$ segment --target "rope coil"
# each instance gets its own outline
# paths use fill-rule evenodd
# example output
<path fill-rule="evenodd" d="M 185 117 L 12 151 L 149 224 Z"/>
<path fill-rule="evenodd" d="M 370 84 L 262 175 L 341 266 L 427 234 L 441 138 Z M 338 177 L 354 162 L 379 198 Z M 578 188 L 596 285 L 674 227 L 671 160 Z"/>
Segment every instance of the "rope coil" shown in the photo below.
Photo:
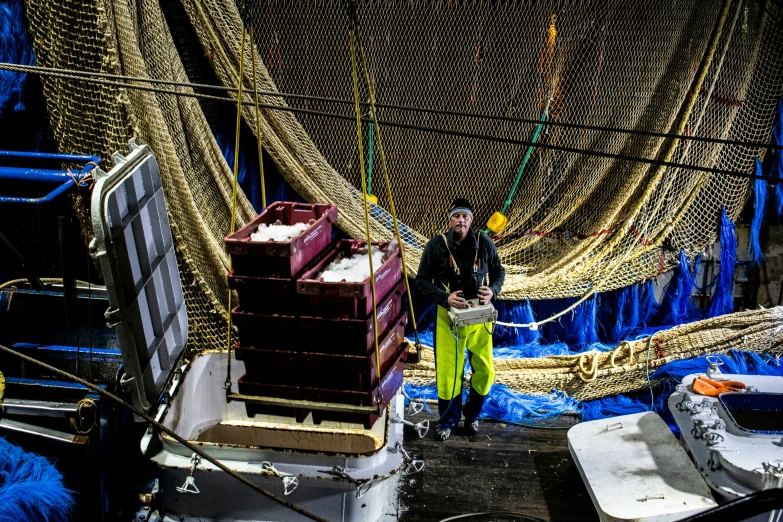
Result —
<path fill-rule="evenodd" d="M 85 398 L 78 402 L 76 417 L 70 419 L 70 425 L 73 430 L 80 435 L 89 435 L 98 423 L 98 418 L 97 405 L 93 399 L 89 398 Z M 88 427 L 84 430 L 85 418 L 83 411 L 85 407 L 92 409 L 92 420 L 88 422 Z"/>

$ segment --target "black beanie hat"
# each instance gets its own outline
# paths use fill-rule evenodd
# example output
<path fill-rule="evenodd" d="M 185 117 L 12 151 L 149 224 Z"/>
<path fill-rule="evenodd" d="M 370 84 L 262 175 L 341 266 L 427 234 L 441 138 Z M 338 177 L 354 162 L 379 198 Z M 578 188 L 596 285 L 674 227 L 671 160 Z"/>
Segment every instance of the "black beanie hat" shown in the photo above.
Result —
<path fill-rule="evenodd" d="M 449 217 L 458 212 L 465 212 L 469 213 L 472 218 L 473 216 L 473 208 L 470 202 L 465 198 L 456 198 L 449 208 Z"/>

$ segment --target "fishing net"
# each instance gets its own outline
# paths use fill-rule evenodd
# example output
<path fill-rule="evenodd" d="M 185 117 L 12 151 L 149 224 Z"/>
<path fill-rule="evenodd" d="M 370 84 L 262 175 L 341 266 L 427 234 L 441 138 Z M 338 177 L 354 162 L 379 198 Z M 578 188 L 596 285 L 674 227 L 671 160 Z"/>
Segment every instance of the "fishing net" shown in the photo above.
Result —
<path fill-rule="evenodd" d="M 518 185 L 505 212 L 510 222 L 497 243 L 508 274 L 502 297 L 546 299 L 610 290 L 653 277 L 676 264 L 678 248 L 693 254 L 716 240 L 722 205 L 735 219 L 748 196 L 748 179 L 536 147 L 525 164 L 527 146 L 437 133 L 443 129 L 529 142 L 537 125 L 483 116 L 553 121 L 766 142 L 772 127 L 776 100 L 783 92 L 783 14 L 777 5 L 738 1 L 705 4 L 697 1 L 636 3 L 629 0 L 581 2 L 430 2 L 412 1 L 360 2 L 357 17 L 371 83 L 377 103 L 427 108 L 435 113 L 380 106 L 374 135 L 382 131 L 390 179 L 407 252 L 408 272 L 415 273 L 426 239 L 445 228 L 445 209 L 456 195 L 473 199 L 479 228 L 506 200 L 524 162 Z M 182 8 L 192 28 L 194 47 L 199 46 L 219 81 L 228 87 L 237 85 L 243 24 L 254 29 L 254 42 L 245 46 L 243 78 L 246 93 L 252 89 L 251 55 L 256 52 L 258 89 L 335 98 L 332 102 L 261 95 L 261 104 L 353 115 L 353 92 L 346 11 L 341 1 L 164 0 L 67 0 L 25 3 L 39 65 L 181 81 L 193 79 L 192 59 L 178 50 L 165 11 L 172 4 Z M 129 137 L 151 145 L 159 161 L 186 295 L 192 342 L 198 348 L 225 348 L 228 259 L 221 244 L 229 228 L 232 178 L 197 99 L 68 78 L 42 77 L 52 127 L 62 152 L 98 154 L 110 162 L 112 152 L 125 150 Z M 338 203 L 340 227 L 353 237 L 363 237 L 364 223 L 355 121 L 262 108 L 258 123 L 253 108 L 246 105 L 242 115 L 251 130 L 259 128 L 264 147 L 290 185 L 307 200 Z M 748 172 L 763 149 L 544 125 L 537 143 Z M 375 161 L 372 187 L 379 199 L 370 223 L 373 238 L 389 239 L 393 234 L 375 139 L 372 151 Z M 240 192 L 236 220 L 242 225 L 255 212 Z M 389 124 L 408 124 L 433 130 L 402 129 Z M 363 147 L 367 150 L 370 124 L 365 122 Z M 359 95 L 365 103 L 370 93 L 364 84 Z"/>
<path fill-rule="evenodd" d="M 604 352 L 594 350 L 570 356 L 555 356 L 514 359 L 495 359 L 494 364 L 496 372 L 495 383 L 504 385 L 521 394 L 546 395 L 557 389 L 578 400 L 589 400 L 642 390 L 648 387 L 647 375 L 669 362 L 711 354 L 726 353 L 732 350 L 770 354 L 779 358 L 783 352 L 783 306 L 766 310 L 741 312 L 681 325 L 654 333 L 651 343 L 648 338 L 632 341 L 624 341 L 611 350 Z M 434 351 L 425 349 L 420 363 L 406 366 L 405 381 L 415 385 L 429 385 L 435 382 Z"/>
<path fill-rule="evenodd" d="M 112 153 L 127 151 L 130 138 L 151 145 L 158 161 L 174 238 L 189 320 L 189 343 L 196 348 L 225 348 L 227 331 L 226 320 L 228 258 L 221 241 L 229 232 L 232 176 L 196 99 L 122 88 L 97 81 L 84 82 L 71 78 L 55 78 L 44 76 L 42 81 L 53 130 L 62 152 L 98 154 L 110 162 Z M 38 63 L 42 66 L 183 81 L 188 81 L 158 1 L 108 2 L 86 0 L 67 2 L 27 2 L 26 9 Z M 236 218 L 241 225 L 255 214 L 246 198 L 239 193 Z M 78 28 L 79 38 L 74 37 L 73 28 Z M 88 221 L 84 228 L 92 229 Z"/>
<path fill-rule="evenodd" d="M 479 115 L 539 120 L 547 110 L 547 121 L 693 135 L 734 140 L 768 141 L 778 96 L 783 92 L 783 46 L 779 8 L 751 2 L 676 3 L 618 1 L 558 2 L 359 1 L 358 22 L 377 103 L 431 109 L 436 113 L 380 107 L 379 121 L 531 141 L 537 125 L 483 118 Z M 502 297 L 548 299 L 614 289 L 652 277 L 676 264 L 676 250 L 682 248 L 692 255 L 716 240 L 722 205 L 736 219 L 747 197 L 749 180 L 536 147 L 525 166 L 505 214 L 509 222 L 497 244 L 508 273 Z M 381 125 L 398 217 L 406 225 L 410 272 L 415 271 L 423 244 L 446 226 L 445 210 L 456 195 L 472 198 L 478 227 L 483 227 L 492 213 L 501 210 L 527 154 L 525 146 Z M 264 83 L 285 92 L 345 100 L 353 99 L 348 40 L 348 15 L 343 2 L 326 0 L 301 2 L 237 0 L 244 22 L 253 28 L 256 47 L 265 64 Z M 699 142 L 674 142 L 661 138 L 545 125 L 537 143 L 652 159 L 670 158 L 675 162 L 747 172 L 764 150 Z M 341 219 L 361 221 L 361 212 L 350 206 L 361 186 L 355 122 L 334 120 L 314 115 L 298 115 L 295 122 L 308 137 L 307 147 L 296 150 L 319 174 L 308 173 L 307 178 L 328 177 L 334 186 L 327 196 L 341 206 Z M 221 26 L 214 34 L 225 48 L 236 48 L 238 21 L 230 22 L 229 9 L 220 0 L 197 0 L 210 8 L 206 26 Z M 293 107 L 352 115 L 352 105 L 290 98 L 286 101 Z M 384 210 L 389 208 L 380 172 L 376 139 L 372 188 Z M 364 158 L 369 157 L 369 123 L 364 123 Z M 698 73 L 703 62 L 707 74 L 700 82 Z M 686 101 L 693 91 L 698 92 L 691 107 Z M 377 221 L 386 224 L 380 210 Z"/>

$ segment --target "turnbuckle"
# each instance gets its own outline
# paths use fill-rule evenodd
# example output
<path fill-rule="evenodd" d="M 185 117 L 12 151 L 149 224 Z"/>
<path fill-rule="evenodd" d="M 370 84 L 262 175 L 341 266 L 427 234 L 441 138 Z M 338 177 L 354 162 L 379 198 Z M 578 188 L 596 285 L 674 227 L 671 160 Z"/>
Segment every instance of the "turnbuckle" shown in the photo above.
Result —
<path fill-rule="evenodd" d="M 270 461 L 262 461 L 261 466 L 262 470 L 266 471 L 280 478 L 281 478 L 284 488 L 284 495 L 290 495 L 299 485 L 297 477 L 292 474 L 278 471 Z"/>
<path fill-rule="evenodd" d="M 423 438 L 428 432 L 429 428 L 429 420 L 427 419 L 415 424 L 413 422 L 406 420 L 398 413 L 395 417 L 390 420 L 393 422 L 398 423 L 412 427 L 417 433 L 419 438 Z"/>
<path fill-rule="evenodd" d="M 372 486 L 373 480 L 371 479 L 357 479 L 348 474 L 342 466 L 335 466 L 330 470 L 319 470 L 319 473 L 327 474 L 353 483 L 357 488 L 356 498 L 359 499 L 363 497 Z"/>
<path fill-rule="evenodd" d="M 403 455 L 403 459 L 407 464 L 405 471 L 406 474 L 411 474 L 421 472 L 424 466 L 424 460 L 413 459 L 407 452 L 404 448 L 401 442 L 397 441 L 392 451 L 399 452 Z"/>
<path fill-rule="evenodd" d="M 200 490 L 198 488 L 195 483 L 195 479 L 194 474 L 197 467 L 201 460 L 201 458 L 195 453 L 193 453 L 191 459 L 192 464 L 189 476 L 187 476 L 183 485 L 175 489 L 181 493 L 200 494 Z"/>

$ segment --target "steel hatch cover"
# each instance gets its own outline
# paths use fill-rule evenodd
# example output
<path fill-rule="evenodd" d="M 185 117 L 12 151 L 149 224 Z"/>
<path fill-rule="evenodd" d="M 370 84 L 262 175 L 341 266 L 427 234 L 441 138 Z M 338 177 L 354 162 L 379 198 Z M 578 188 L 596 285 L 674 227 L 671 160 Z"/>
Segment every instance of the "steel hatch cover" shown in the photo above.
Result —
<path fill-rule="evenodd" d="M 131 139 L 128 157 L 115 152 L 113 159 L 115 165 L 109 173 L 96 172 L 96 182 L 92 195 L 92 224 L 95 237 L 90 246 L 90 252 L 100 262 L 107 290 L 110 307 L 105 314 L 108 325 L 116 328 L 126 374 L 123 383 L 131 393 L 134 405 L 146 411 L 156 406 L 164 386 L 187 344 L 188 324 L 183 293 L 157 161 L 149 145 L 139 146 Z"/>

